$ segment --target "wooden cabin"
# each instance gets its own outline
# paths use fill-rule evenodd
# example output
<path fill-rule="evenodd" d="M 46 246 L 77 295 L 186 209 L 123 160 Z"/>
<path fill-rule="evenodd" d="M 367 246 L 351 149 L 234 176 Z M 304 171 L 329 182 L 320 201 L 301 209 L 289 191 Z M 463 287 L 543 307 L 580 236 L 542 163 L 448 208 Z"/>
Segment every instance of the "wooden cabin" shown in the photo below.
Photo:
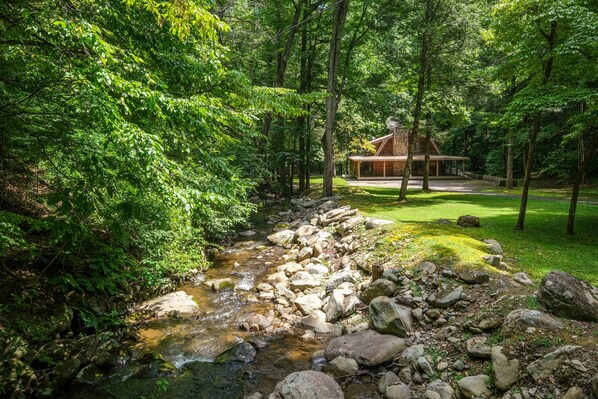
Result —
<path fill-rule="evenodd" d="M 391 133 L 371 141 L 375 148 L 375 155 L 365 156 L 349 156 L 349 170 L 356 179 L 402 179 L 407 158 L 408 141 L 409 131 L 395 123 L 389 126 Z M 430 178 L 440 178 L 459 175 L 464 171 L 465 163 L 470 158 L 458 156 L 443 155 L 436 140 L 430 140 Z M 425 163 L 425 151 L 426 137 L 418 137 L 415 148 L 412 167 L 412 176 L 423 176 Z"/>

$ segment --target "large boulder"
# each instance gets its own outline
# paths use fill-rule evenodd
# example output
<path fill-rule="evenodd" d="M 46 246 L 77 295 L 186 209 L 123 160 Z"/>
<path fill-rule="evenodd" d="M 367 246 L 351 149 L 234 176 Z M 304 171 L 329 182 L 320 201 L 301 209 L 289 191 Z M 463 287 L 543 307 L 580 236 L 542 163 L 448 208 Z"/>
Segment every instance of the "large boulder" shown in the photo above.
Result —
<path fill-rule="evenodd" d="M 384 334 L 392 334 L 401 337 L 406 337 L 408 332 L 413 330 L 412 324 L 413 322 L 411 308 L 406 306 L 397 304 L 393 299 L 383 296 L 379 296 L 371 301 L 370 305 L 371 323 L 373 329 Z"/>
<path fill-rule="evenodd" d="M 293 373 L 289 375 L 282 381 L 277 384 L 274 391 L 269 397 L 269 399 L 344 399 L 343 391 L 332 377 L 322 372 L 307 370 Z"/>
<path fill-rule="evenodd" d="M 216 364 L 229 363 L 247 363 L 252 362 L 255 358 L 256 354 L 256 350 L 250 343 L 246 342 L 242 342 L 237 345 L 223 352 L 216 357 L 215 362 Z"/>
<path fill-rule="evenodd" d="M 365 220 L 365 228 L 368 230 L 377 228 L 383 226 L 389 225 L 394 223 L 393 221 L 381 219 L 367 218 Z"/>
<path fill-rule="evenodd" d="M 347 358 L 342 356 L 338 356 L 331 361 L 326 364 L 322 369 L 322 371 L 330 374 L 335 377 L 343 377 L 356 374 L 359 370 L 359 366 L 357 361 L 351 358 Z"/>
<path fill-rule="evenodd" d="M 576 278 L 567 273 L 555 270 L 550 272 L 543 278 L 539 288 L 538 297 L 539 301 L 553 314 L 577 320 L 590 321 L 598 321 L 598 289 L 587 282 Z"/>
<path fill-rule="evenodd" d="M 334 338 L 329 343 L 325 351 L 325 357 L 328 359 L 333 359 L 339 356 L 353 359 L 366 366 L 375 366 L 388 361 L 392 359 L 405 349 L 405 340 L 392 335 L 383 335 L 371 330 L 366 330 Z"/>
<path fill-rule="evenodd" d="M 396 284 L 388 279 L 380 278 L 372 283 L 372 284 L 363 291 L 360 298 L 364 303 L 368 304 L 375 298 L 381 296 L 391 297 L 396 289 Z"/>
<path fill-rule="evenodd" d="M 578 352 L 582 348 L 579 346 L 566 345 L 550 353 L 528 365 L 527 370 L 534 380 L 537 382 L 550 376 L 563 364 Z"/>
<path fill-rule="evenodd" d="M 539 329 L 545 331 L 552 331 L 564 328 L 563 323 L 559 320 L 554 318 L 548 314 L 540 311 L 528 309 L 516 309 L 509 313 L 504 320 L 502 327 L 503 333 L 510 334 L 524 331 L 531 327 L 535 329 Z"/>
<path fill-rule="evenodd" d="M 157 317 L 162 317 L 177 314 L 193 314 L 198 310 L 198 306 L 193 299 L 194 298 L 183 291 L 177 291 L 169 294 L 152 299 L 142 303 L 139 308 L 140 311 L 150 311 Z"/>
<path fill-rule="evenodd" d="M 506 355 L 502 354 L 503 347 L 499 346 L 492 347 L 492 353 L 491 357 L 492 361 L 492 368 L 494 376 L 495 386 L 499 389 L 503 391 L 507 390 L 512 385 L 518 381 L 519 377 L 519 361 L 516 359 L 509 360 Z"/>
<path fill-rule="evenodd" d="M 290 243 L 293 239 L 295 235 L 295 232 L 291 230 L 283 230 L 272 234 L 267 237 L 268 241 L 269 241 L 273 244 L 283 246 Z"/>
<path fill-rule="evenodd" d="M 480 227 L 480 221 L 479 217 L 474 216 L 470 215 L 463 215 L 458 217 L 457 225 L 463 227 Z"/>

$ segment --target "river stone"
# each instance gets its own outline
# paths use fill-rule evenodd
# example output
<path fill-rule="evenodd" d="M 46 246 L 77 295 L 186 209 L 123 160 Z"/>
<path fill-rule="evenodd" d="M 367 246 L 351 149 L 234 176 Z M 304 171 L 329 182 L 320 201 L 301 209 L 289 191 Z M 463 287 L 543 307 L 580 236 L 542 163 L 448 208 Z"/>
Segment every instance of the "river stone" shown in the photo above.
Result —
<path fill-rule="evenodd" d="M 316 329 L 326 322 L 326 314 L 323 312 L 319 310 L 314 310 L 312 313 L 306 316 L 301 319 L 302 324 L 307 327 L 312 329 Z"/>
<path fill-rule="evenodd" d="M 511 334 L 517 332 L 522 332 L 531 327 L 546 331 L 555 331 L 563 328 L 564 324 L 559 320 L 554 318 L 548 314 L 540 311 L 528 309 L 517 309 L 510 312 L 506 317 L 503 323 L 502 330 L 505 334 Z"/>
<path fill-rule="evenodd" d="M 291 275 L 295 273 L 304 269 L 302 265 L 298 263 L 294 262 L 288 262 L 284 264 L 277 267 L 277 271 L 281 271 L 285 272 L 285 274 L 290 276 Z"/>
<path fill-rule="evenodd" d="M 565 394 L 560 398 L 563 399 L 581 399 L 585 398 L 583 391 L 580 387 L 574 386 L 570 388 L 569 388 Z"/>
<path fill-rule="evenodd" d="M 582 347 L 578 346 L 566 345 L 546 355 L 542 358 L 535 361 L 528 365 L 526 369 L 528 372 L 536 382 L 548 377 L 576 352 Z"/>
<path fill-rule="evenodd" d="M 534 285 L 534 283 L 531 279 L 526 273 L 522 272 L 519 272 L 512 275 L 512 278 L 517 282 L 524 285 Z"/>
<path fill-rule="evenodd" d="M 391 385 L 386 388 L 386 399 L 411 399 L 411 392 L 409 388 L 406 384 L 400 382 L 396 384 Z"/>
<path fill-rule="evenodd" d="M 493 253 L 499 255 L 503 255 L 503 251 L 501 246 L 499 242 L 493 239 L 484 239 L 483 241 Z"/>
<path fill-rule="evenodd" d="M 313 253 L 313 248 L 309 247 L 303 247 L 297 254 L 297 262 L 301 262 L 304 260 L 309 259 L 312 257 Z"/>
<path fill-rule="evenodd" d="M 461 394 L 467 399 L 474 398 L 484 395 L 489 398 L 492 394 L 486 385 L 489 380 L 489 376 L 483 374 L 479 374 L 481 375 L 470 376 L 462 378 L 458 383 L 458 386 Z"/>
<path fill-rule="evenodd" d="M 194 313 L 198 310 L 198 306 L 194 301 L 192 296 L 183 291 L 178 291 L 146 301 L 141 304 L 139 308 L 140 311 L 150 311 L 157 317 L 162 317 L 174 314 L 190 314 Z"/>
<path fill-rule="evenodd" d="M 203 284 L 209 287 L 213 290 L 216 291 L 220 291 L 234 289 L 235 285 L 232 279 L 233 278 L 224 278 L 220 279 L 216 279 L 206 280 Z"/>
<path fill-rule="evenodd" d="M 598 289 L 587 282 L 576 278 L 567 273 L 555 270 L 550 272 L 543 278 L 539 288 L 538 297 L 539 301 L 553 314 L 577 320 L 598 322 Z"/>
<path fill-rule="evenodd" d="M 425 374 L 429 376 L 431 376 L 435 373 L 431 365 L 428 360 L 425 356 L 420 356 L 417 361 L 418 369 Z"/>
<path fill-rule="evenodd" d="M 253 236 L 257 234 L 257 232 L 253 230 L 247 230 L 245 231 L 239 232 L 238 234 L 243 237 L 248 237 Z"/>
<path fill-rule="evenodd" d="M 344 399 L 343 393 L 336 381 L 330 376 L 322 372 L 307 370 L 293 373 L 289 375 L 282 381 L 277 384 L 275 389 L 268 399 Z"/>
<path fill-rule="evenodd" d="M 427 390 L 435 392 L 439 394 L 441 399 L 453 399 L 455 392 L 451 385 L 447 382 L 440 380 L 436 380 L 427 385 Z"/>
<path fill-rule="evenodd" d="M 398 364 L 402 366 L 409 366 L 416 363 L 419 358 L 424 355 L 424 351 L 425 347 L 422 343 L 417 345 L 413 345 L 404 350 L 399 359 Z"/>
<path fill-rule="evenodd" d="M 381 219 L 367 218 L 365 220 L 365 228 L 368 230 L 377 228 L 383 226 L 389 225 L 394 223 L 393 221 Z"/>
<path fill-rule="evenodd" d="M 460 300 L 461 296 L 463 292 L 463 288 L 464 287 L 460 286 L 443 297 L 439 299 L 434 299 L 430 301 L 432 305 L 441 308 L 447 308 L 453 305 Z"/>
<path fill-rule="evenodd" d="M 342 316 L 344 312 L 344 296 L 343 291 L 339 289 L 335 289 L 329 296 L 324 306 L 323 310 L 326 314 L 326 317 L 329 322 L 335 322 L 339 320 Z"/>
<path fill-rule="evenodd" d="M 299 271 L 290 277 L 289 282 L 291 289 L 297 289 L 302 291 L 307 289 L 316 287 L 320 285 L 319 281 L 314 278 L 313 275 L 305 271 Z"/>
<path fill-rule="evenodd" d="M 338 356 L 341 356 L 354 359 L 360 364 L 367 366 L 375 366 L 388 361 L 392 359 L 396 356 L 405 348 L 405 344 L 404 340 L 392 335 L 383 335 L 371 330 L 366 330 L 334 338 L 329 343 L 325 352 L 326 359 L 333 359 Z"/>
<path fill-rule="evenodd" d="M 262 330 L 266 329 L 272 325 L 272 321 L 267 317 L 263 315 L 259 314 L 255 314 L 250 318 L 249 322 L 250 326 L 255 325 L 256 325 Z"/>
<path fill-rule="evenodd" d="M 460 279 L 465 282 L 471 284 L 482 284 L 487 282 L 491 279 L 489 274 L 479 270 L 467 269 L 461 269 L 457 274 Z"/>
<path fill-rule="evenodd" d="M 338 226 L 337 226 L 336 230 L 339 235 L 344 236 L 346 233 L 364 223 L 364 218 L 361 216 L 355 216 L 342 223 Z"/>
<path fill-rule="evenodd" d="M 377 386 L 378 387 L 378 391 L 383 394 L 385 393 L 388 386 L 396 384 L 402 382 L 399 378 L 395 373 L 391 371 L 387 371 L 380 379 Z"/>
<path fill-rule="evenodd" d="M 272 234 L 267 237 L 268 241 L 269 241 L 273 244 L 283 246 L 291 242 L 295 236 L 295 232 L 291 230 L 283 230 Z"/>
<path fill-rule="evenodd" d="M 301 226 L 295 231 L 294 236 L 294 242 L 298 241 L 299 238 L 304 237 L 310 236 L 318 232 L 319 228 L 315 226 L 311 225 L 304 225 L 302 226 Z"/>
<path fill-rule="evenodd" d="M 494 376 L 495 385 L 498 389 L 503 391 L 508 390 L 510 386 L 517 382 L 519 378 L 519 362 L 517 359 L 509 360 L 502 352 L 503 347 L 499 346 L 494 346 L 492 349 L 492 353 L 491 357 L 492 361 L 492 368 Z"/>
<path fill-rule="evenodd" d="M 267 277 L 267 282 L 273 284 L 284 283 L 288 281 L 288 277 L 286 275 L 284 271 L 278 271 L 278 272 L 271 274 Z"/>
<path fill-rule="evenodd" d="M 322 276 L 328 274 L 330 271 L 328 267 L 324 265 L 320 264 L 311 264 L 311 263 L 305 267 L 305 271 L 306 271 L 311 274 L 317 276 Z"/>
<path fill-rule="evenodd" d="M 595 397 L 598 398 L 598 374 L 595 374 L 591 381 L 591 384 L 593 392 Z"/>
<path fill-rule="evenodd" d="M 321 309 L 323 304 L 321 300 L 318 295 L 314 294 L 309 294 L 295 299 L 294 303 L 298 310 L 305 316 L 310 314 L 317 310 Z"/>
<path fill-rule="evenodd" d="M 252 362 L 255 358 L 256 354 L 256 350 L 254 346 L 249 343 L 244 341 L 227 350 L 223 352 L 217 356 L 214 362 L 217 364 L 230 363 L 248 363 Z"/>
<path fill-rule="evenodd" d="M 457 225 L 463 227 L 480 227 L 480 221 L 479 217 L 468 215 L 461 215 L 463 216 L 459 216 L 457 221 Z"/>
<path fill-rule="evenodd" d="M 372 300 L 369 307 L 371 318 L 371 325 L 373 329 L 379 332 L 387 334 L 392 334 L 401 337 L 406 337 L 408 332 L 413 330 L 412 324 L 413 320 L 411 309 L 406 306 L 397 304 L 393 299 L 384 296 L 380 296 Z"/>
<path fill-rule="evenodd" d="M 488 359 L 491 357 L 492 348 L 486 344 L 486 339 L 485 335 L 480 337 L 473 337 L 467 340 L 466 347 L 467 345 L 467 354 L 471 357 L 475 358 Z"/>
<path fill-rule="evenodd" d="M 396 284 L 388 279 L 380 278 L 374 282 L 362 292 L 360 298 L 364 303 L 368 304 L 375 298 L 380 296 L 391 297 L 396 289 Z"/>
<path fill-rule="evenodd" d="M 347 358 L 342 356 L 338 356 L 332 360 L 325 365 L 322 369 L 322 371 L 330 374 L 335 377 L 343 377 L 356 374 L 359 370 L 359 366 L 357 361 L 351 358 Z"/>

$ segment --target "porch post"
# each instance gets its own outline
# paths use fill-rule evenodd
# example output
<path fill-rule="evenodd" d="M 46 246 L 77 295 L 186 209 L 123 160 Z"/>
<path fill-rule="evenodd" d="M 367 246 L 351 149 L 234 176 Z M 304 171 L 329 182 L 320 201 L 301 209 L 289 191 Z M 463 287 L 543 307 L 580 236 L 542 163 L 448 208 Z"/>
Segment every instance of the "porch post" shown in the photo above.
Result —
<path fill-rule="evenodd" d="M 383 176 L 385 179 L 386 175 L 386 161 L 383 161 Z"/>
<path fill-rule="evenodd" d="M 437 160 L 436 163 L 436 177 L 439 177 L 439 162 L 441 162 Z"/>
<path fill-rule="evenodd" d="M 357 161 L 357 178 L 359 181 L 360 177 L 360 169 L 361 161 Z"/>

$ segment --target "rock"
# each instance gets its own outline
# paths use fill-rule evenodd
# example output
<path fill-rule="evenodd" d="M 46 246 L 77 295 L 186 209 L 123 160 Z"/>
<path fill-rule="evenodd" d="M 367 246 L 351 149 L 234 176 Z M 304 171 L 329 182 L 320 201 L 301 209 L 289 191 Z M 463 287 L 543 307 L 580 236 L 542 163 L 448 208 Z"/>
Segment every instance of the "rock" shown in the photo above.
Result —
<path fill-rule="evenodd" d="M 595 397 L 598 398 L 598 374 L 595 374 L 591 381 L 591 384 L 593 392 Z"/>
<path fill-rule="evenodd" d="M 511 334 L 517 332 L 522 332 L 531 327 L 545 331 L 555 331 L 563 328 L 564 324 L 559 320 L 554 318 L 548 314 L 540 311 L 528 309 L 517 309 L 510 312 L 506 317 L 503 323 L 502 330 L 505 334 Z"/>
<path fill-rule="evenodd" d="M 257 232 L 253 230 L 245 230 L 247 231 L 238 232 L 239 236 L 246 237 L 248 237 L 253 236 L 257 234 Z"/>
<path fill-rule="evenodd" d="M 413 380 L 413 379 L 410 367 L 405 367 L 400 370 L 398 375 L 401 381 L 406 384 L 411 384 Z"/>
<path fill-rule="evenodd" d="M 52 370 L 54 382 L 58 386 L 62 386 L 69 382 L 72 378 L 73 379 L 80 369 L 81 367 L 81 361 L 76 358 L 70 358 L 59 364 Z"/>
<path fill-rule="evenodd" d="M 497 329 L 503 325 L 503 321 L 501 318 L 495 317 L 490 317 L 480 321 L 479 325 L 479 329 L 484 331 Z"/>
<path fill-rule="evenodd" d="M 457 225 L 463 227 L 480 227 L 480 221 L 479 217 L 468 215 L 461 215 L 463 216 L 459 216 L 457 221 Z"/>
<path fill-rule="evenodd" d="M 567 273 L 560 271 L 552 271 L 543 278 L 539 288 L 538 297 L 539 301 L 553 314 L 577 320 L 598 322 L 598 289 L 587 282 L 576 278 Z"/>
<path fill-rule="evenodd" d="M 574 386 L 570 388 L 569 388 L 567 392 L 560 398 L 563 399 L 583 399 L 584 397 L 583 391 L 580 387 Z"/>
<path fill-rule="evenodd" d="M 388 279 L 380 278 L 374 282 L 362 292 L 360 298 L 364 303 L 368 304 L 375 298 L 380 296 L 391 297 L 396 289 L 396 284 Z"/>
<path fill-rule="evenodd" d="M 461 269 L 457 274 L 460 279 L 465 282 L 471 284 L 482 284 L 487 282 L 491 279 L 489 274 L 479 270 L 467 269 Z"/>
<path fill-rule="evenodd" d="M 375 366 L 388 361 L 392 359 L 400 353 L 405 347 L 405 343 L 403 339 L 390 335 L 383 335 L 371 330 L 367 330 L 338 337 L 331 340 L 326 348 L 325 355 L 327 359 L 333 359 L 338 356 L 341 356 L 354 359 L 360 364 L 367 366 Z"/>
<path fill-rule="evenodd" d="M 483 258 L 486 262 L 488 264 L 494 267 L 499 268 L 502 260 L 502 256 L 500 255 L 487 255 L 483 256 Z"/>
<path fill-rule="evenodd" d="M 232 279 L 233 278 L 221 278 L 223 279 L 218 279 L 206 280 L 203 284 L 211 288 L 212 290 L 217 291 L 229 290 L 234 289 L 235 285 Z"/>
<path fill-rule="evenodd" d="M 439 299 L 435 299 L 430 301 L 432 305 L 441 308 L 447 308 L 453 305 L 460 300 L 461 296 L 463 292 L 463 288 L 464 287 L 460 286 L 443 297 Z"/>
<path fill-rule="evenodd" d="M 482 336 L 483 337 L 474 337 L 467 340 L 467 352 L 469 356 L 474 358 L 489 359 L 491 355 L 492 348 L 486 344 L 486 337 Z"/>
<path fill-rule="evenodd" d="M 517 359 L 509 360 L 502 352 L 503 347 L 499 346 L 494 346 L 492 349 L 491 360 L 492 358 L 492 368 L 494 376 L 495 386 L 502 391 L 508 390 L 510 386 L 517 382 L 519 378 L 519 362 Z"/>
<path fill-rule="evenodd" d="M 317 276 L 322 276 L 328 274 L 330 271 L 328 267 L 324 265 L 320 264 L 310 264 L 305 267 L 305 271 L 306 271 L 311 274 Z"/>
<path fill-rule="evenodd" d="M 359 370 L 359 366 L 357 361 L 351 358 L 347 358 L 342 356 L 338 356 L 324 366 L 322 370 L 323 371 L 330 374 L 335 377 L 343 377 L 356 374 Z"/>
<path fill-rule="evenodd" d="M 419 263 L 414 269 L 415 273 L 420 273 L 425 275 L 429 275 L 435 273 L 437 268 L 435 264 L 431 262 L 427 261 L 426 261 Z"/>
<path fill-rule="evenodd" d="M 140 311 L 150 311 L 157 317 L 162 317 L 175 314 L 191 314 L 197 312 L 198 306 L 193 299 L 194 298 L 183 291 L 178 291 L 143 302 L 138 309 Z"/>
<path fill-rule="evenodd" d="M 358 216 L 353 217 L 342 223 L 336 228 L 337 233 L 342 236 L 346 234 L 346 233 L 364 223 L 364 219 L 363 217 L 358 215 Z"/>
<path fill-rule="evenodd" d="M 283 246 L 290 243 L 293 239 L 295 235 L 295 232 L 291 230 L 282 230 L 268 236 L 267 238 L 271 243 L 276 245 Z"/>
<path fill-rule="evenodd" d="M 435 392 L 440 395 L 440 399 L 453 399 L 455 394 L 454 390 L 449 383 L 441 380 L 436 380 L 427 385 L 427 390 Z"/>
<path fill-rule="evenodd" d="M 467 399 L 474 398 L 484 395 L 489 398 L 492 394 L 486 385 L 490 378 L 486 375 L 481 374 L 479 375 L 465 377 L 458 382 L 458 386 L 461 394 Z"/>
<path fill-rule="evenodd" d="M 257 326 L 262 330 L 266 329 L 272 325 L 272 320 L 265 316 L 260 314 L 255 314 L 250 318 L 249 323 L 250 326 L 256 325 Z"/>
<path fill-rule="evenodd" d="M 466 367 L 465 363 L 461 360 L 456 360 L 452 365 L 452 367 L 454 370 L 461 371 L 465 369 Z"/>
<path fill-rule="evenodd" d="M 302 291 L 307 289 L 316 287 L 320 285 L 320 282 L 313 277 L 313 275 L 305 271 L 299 271 L 289 278 L 289 284 L 292 289 L 297 289 Z"/>
<path fill-rule="evenodd" d="M 308 370 L 291 373 L 282 381 L 277 384 L 275 390 L 269 397 L 271 399 L 344 399 L 343 393 L 336 381 L 330 376 L 322 372 Z"/>
<path fill-rule="evenodd" d="M 311 225 L 305 225 L 301 226 L 295 231 L 294 236 L 294 241 L 297 242 L 301 237 L 305 237 L 310 236 L 317 233 L 319 230 L 319 228 L 315 226 Z"/>
<path fill-rule="evenodd" d="M 441 397 L 439 393 L 429 390 L 428 389 L 425 393 L 425 398 L 428 399 L 441 399 Z"/>
<path fill-rule="evenodd" d="M 483 241 L 493 253 L 499 255 L 503 255 L 503 251 L 501 246 L 499 242 L 493 239 L 484 239 Z"/>
<path fill-rule="evenodd" d="M 372 300 L 369 307 L 371 316 L 371 322 L 372 328 L 381 333 L 392 334 L 401 337 L 406 337 L 408 332 L 411 332 L 413 329 L 412 325 L 413 321 L 411 312 L 411 308 L 398 304 L 390 298 L 384 296 L 380 296 Z"/>
<path fill-rule="evenodd" d="M 242 342 L 237 345 L 223 352 L 217 356 L 214 362 L 217 364 L 230 363 L 248 363 L 252 362 L 255 358 L 256 354 L 256 350 L 254 346 L 247 342 Z"/>
<path fill-rule="evenodd" d="M 366 218 L 365 221 L 365 228 L 368 230 L 377 228 L 382 226 L 386 226 L 394 223 L 393 221 L 387 220 L 370 218 Z"/>
<path fill-rule="evenodd" d="M 316 329 L 326 322 L 326 314 L 319 310 L 315 310 L 310 314 L 302 318 L 301 321 L 304 326 L 312 329 Z"/>
<path fill-rule="evenodd" d="M 406 384 L 402 383 L 391 385 L 386 388 L 386 399 L 411 399 L 411 392 L 409 388 Z"/>
<path fill-rule="evenodd" d="M 328 277 L 328 282 L 326 286 L 327 291 L 331 291 L 340 285 L 345 282 L 355 283 L 355 278 L 352 272 L 348 270 L 343 270 L 334 273 Z"/>
<path fill-rule="evenodd" d="M 524 285 L 534 285 L 534 283 L 531 279 L 526 273 L 522 272 L 519 272 L 512 275 L 512 278 L 517 282 Z"/>
<path fill-rule="evenodd" d="M 402 366 L 409 366 L 416 363 L 418 359 L 424 355 L 424 349 L 425 347 L 422 343 L 417 345 L 413 345 L 404 350 L 399 359 L 398 364 Z"/>
<path fill-rule="evenodd" d="M 312 257 L 313 253 L 313 248 L 311 247 L 303 247 L 297 254 L 297 261 L 300 262 L 304 260 L 309 259 Z"/>
<path fill-rule="evenodd" d="M 434 374 L 434 370 L 425 356 L 420 356 L 417 361 L 418 369 L 425 374 L 429 376 L 431 376 Z"/>
<path fill-rule="evenodd" d="M 436 367 L 438 371 L 440 371 L 441 372 L 447 370 L 449 366 L 448 362 L 444 361 L 442 361 L 438 363 Z"/>
<path fill-rule="evenodd" d="M 95 384 L 99 383 L 104 376 L 102 371 L 94 364 L 89 364 L 81 369 L 74 378 L 74 382 L 77 384 L 95 385 Z"/>
<path fill-rule="evenodd" d="M 326 315 L 327 321 L 331 322 L 335 322 L 339 320 L 342 316 L 344 312 L 344 295 L 342 290 L 336 289 L 331 294 L 325 304 L 323 309 Z"/>
<path fill-rule="evenodd" d="M 267 282 L 273 284 L 275 284 L 284 283 L 288 281 L 288 277 L 287 277 L 285 272 L 283 271 L 278 271 L 278 272 L 271 274 L 267 277 Z"/>
<path fill-rule="evenodd" d="M 565 345 L 553 352 L 549 353 L 542 358 L 535 361 L 528 365 L 526 369 L 528 372 L 536 382 L 548 377 L 577 351 L 582 347 L 579 346 Z"/>
<path fill-rule="evenodd" d="M 402 382 L 399 378 L 395 373 L 391 371 L 387 371 L 380 379 L 378 383 L 378 391 L 383 394 L 385 393 L 388 386 L 396 384 Z"/>
<path fill-rule="evenodd" d="M 244 397 L 243 399 L 263 399 L 264 397 L 261 393 L 257 392 L 254 393 L 250 395 Z"/>
<path fill-rule="evenodd" d="M 304 316 L 308 315 L 312 313 L 316 310 L 320 310 L 323 305 L 321 300 L 318 295 L 314 294 L 309 294 L 295 299 L 294 303 L 297 308 Z"/>

